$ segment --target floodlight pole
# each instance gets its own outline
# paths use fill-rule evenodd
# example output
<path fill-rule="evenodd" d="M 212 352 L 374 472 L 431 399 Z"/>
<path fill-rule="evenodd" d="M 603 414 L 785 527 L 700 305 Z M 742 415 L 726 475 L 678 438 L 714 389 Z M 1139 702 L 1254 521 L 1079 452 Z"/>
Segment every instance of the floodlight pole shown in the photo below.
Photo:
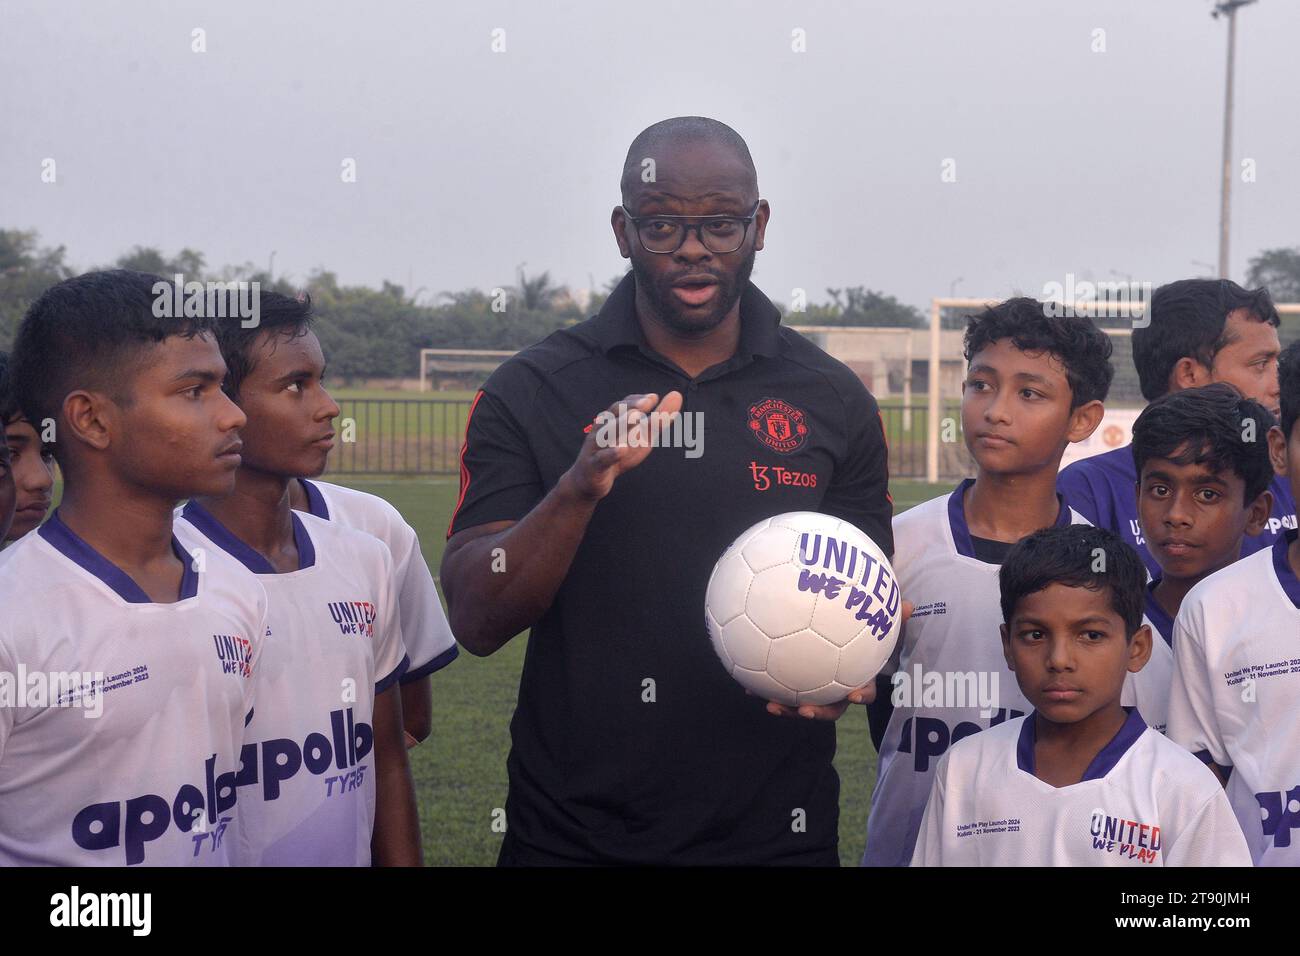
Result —
<path fill-rule="evenodd" d="M 1221 0 L 1216 5 L 1211 15 L 1216 18 L 1224 14 L 1228 20 L 1228 42 L 1225 91 L 1219 248 L 1218 270 L 1221 278 L 1229 278 L 1229 253 L 1230 207 L 1232 172 L 1232 143 L 1236 16 L 1237 9 L 1256 0 Z"/>
<path fill-rule="evenodd" d="M 941 346 L 941 307 L 938 299 L 932 299 L 930 319 L 927 419 L 926 481 L 932 484 L 938 482 L 939 463 L 938 446 L 940 434 L 940 388 Z"/>

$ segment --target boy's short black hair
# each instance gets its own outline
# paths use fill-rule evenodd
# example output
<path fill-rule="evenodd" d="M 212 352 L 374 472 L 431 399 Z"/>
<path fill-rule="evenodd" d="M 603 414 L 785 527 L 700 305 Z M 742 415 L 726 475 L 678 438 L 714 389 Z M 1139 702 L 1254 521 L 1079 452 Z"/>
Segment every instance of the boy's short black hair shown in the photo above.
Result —
<path fill-rule="evenodd" d="M 1015 297 L 988 308 L 982 313 L 969 317 L 964 337 L 964 355 L 968 364 L 979 351 L 998 340 L 1010 337 L 1016 348 L 1026 352 L 1050 352 L 1065 366 L 1067 379 L 1072 391 L 1071 410 L 1093 400 L 1105 401 L 1115 370 L 1110 360 L 1113 349 L 1110 339 L 1087 317 L 1050 316 L 1043 302 L 1027 297 Z"/>
<path fill-rule="evenodd" d="M 1013 545 L 1002 563 L 999 576 L 1003 620 L 1009 625 L 1018 604 L 1026 596 L 1043 590 L 1053 584 L 1097 590 L 1109 588 L 1111 608 L 1124 620 L 1126 637 L 1131 637 L 1142 624 L 1147 570 L 1134 549 L 1109 530 L 1089 525 L 1073 524 L 1039 530 Z"/>
<path fill-rule="evenodd" d="M 278 334 L 290 339 L 306 334 L 314 318 L 309 297 L 305 295 L 300 299 L 274 292 L 262 291 L 258 297 L 259 319 L 258 325 L 245 328 L 237 317 L 217 322 L 217 340 L 227 367 L 227 374 L 222 387 L 232 399 L 237 399 L 242 382 L 254 369 L 253 351 L 254 345 L 264 333 Z"/>
<path fill-rule="evenodd" d="M 10 370 L 17 401 L 27 418 L 38 430 L 46 419 L 57 420 L 65 396 L 78 387 L 105 391 L 121 404 L 130 404 L 133 379 L 148 350 L 172 336 L 190 337 L 212 331 L 212 321 L 206 317 L 156 315 L 155 306 L 161 295 L 171 296 L 172 283 L 155 275 L 127 270 L 94 271 L 62 281 L 44 292 L 28 309 L 16 335 Z M 168 291 L 155 293 L 155 286 L 161 283 Z"/>
<path fill-rule="evenodd" d="M 1139 480 L 1146 462 L 1154 458 L 1166 459 L 1179 465 L 1204 464 L 1216 472 L 1232 471 L 1245 482 L 1244 505 L 1248 505 L 1267 489 L 1274 475 L 1268 454 L 1266 436 L 1276 419 L 1259 403 L 1243 397 L 1232 385 L 1215 383 L 1206 386 L 1177 391 L 1159 398 L 1146 407 L 1135 421 L 1132 432 L 1132 450 Z M 1251 440 L 1246 440 L 1247 422 L 1253 422 Z"/>
<path fill-rule="evenodd" d="M 1278 365 L 1280 396 L 1281 427 L 1286 439 L 1290 441 L 1296 423 L 1300 418 L 1300 341 L 1296 341 L 1282 351 Z"/>
<path fill-rule="evenodd" d="M 1150 402 L 1168 393 L 1171 375 L 1178 361 L 1187 356 L 1210 368 L 1216 356 L 1229 343 L 1225 336 L 1226 321 L 1230 313 L 1244 308 L 1255 319 L 1275 327 L 1279 325 L 1279 316 L 1266 288 L 1247 290 L 1229 279 L 1185 279 L 1156 288 L 1147 310 L 1148 324 L 1132 331 L 1132 351 L 1142 394 Z"/>
<path fill-rule="evenodd" d="M 10 365 L 9 354 L 5 352 L 0 352 L 0 428 L 6 427 L 20 417 L 22 413 L 18 406 L 12 386 L 12 378 L 10 372 Z"/>

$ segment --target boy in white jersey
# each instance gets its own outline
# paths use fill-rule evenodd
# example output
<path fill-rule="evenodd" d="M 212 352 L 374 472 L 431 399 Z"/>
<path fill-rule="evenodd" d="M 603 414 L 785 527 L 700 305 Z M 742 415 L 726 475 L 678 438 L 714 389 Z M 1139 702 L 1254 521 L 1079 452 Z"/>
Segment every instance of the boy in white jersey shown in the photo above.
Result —
<path fill-rule="evenodd" d="M 40 439 L 40 435 L 22 413 L 9 376 L 9 355 L 0 351 L 0 427 L 4 427 L 4 442 L 8 457 L 8 472 L 12 477 L 13 491 L 9 492 L 7 483 L 0 478 L 0 528 L 9 528 L 0 539 L 0 546 L 7 545 L 29 532 L 45 520 L 55 487 L 55 451 Z M 4 496 L 13 495 L 13 523 L 5 524 Z"/>
<path fill-rule="evenodd" d="M 1001 621 L 996 588 L 998 565 L 1011 544 L 1039 528 L 1081 521 L 1056 494 L 1056 471 L 1067 444 L 1085 439 L 1098 425 L 1112 374 L 1110 341 L 1089 319 L 1048 316 L 1042 302 L 1016 297 L 971 318 L 965 334 L 965 356 L 969 364 L 962 400 L 963 437 L 978 467 L 977 478 L 964 480 L 950 496 L 929 501 L 894 518 L 894 567 L 903 595 L 915 606 L 891 663 L 883 672 L 871 710 L 873 735 L 888 721 L 882 738 L 875 741 L 880 755 L 869 820 L 864 865 L 906 866 L 910 860 L 938 759 L 955 741 L 1028 711 L 994 639 Z"/>
<path fill-rule="evenodd" d="M 387 545 L 393 558 L 398 603 L 401 613 L 402 637 L 411 665 L 400 681 L 404 728 L 408 747 L 423 741 L 431 731 L 431 675 L 456 659 L 459 652 L 431 573 L 421 551 L 419 537 L 394 506 L 381 497 L 323 481 L 300 478 L 290 484 L 291 507 L 371 534 Z"/>
<path fill-rule="evenodd" d="M 13 449 L 6 443 L 0 450 L 0 547 L 6 542 L 16 515 L 17 495 L 17 483 L 13 469 L 14 464 L 12 458 Z"/>
<path fill-rule="evenodd" d="M 234 487 L 244 415 L 220 390 L 226 369 L 206 318 L 159 316 L 155 303 L 172 292 L 165 280 L 134 271 L 95 272 L 59 283 L 32 303 L 17 334 L 13 372 L 15 389 L 29 421 L 55 423 L 55 453 L 65 478 L 62 505 L 47 522 L 6 551 L 0 574 L 0 601 L 13 611 L 0 620 L 0 672 L 26 674 L 40 692 L 0 702 L 0 864 L 111 865 L 220 865 L 228 863 L 236 798 L 235 778 L 247 720 L 252 713 L 255 665 L 266 631 L 266 595 L 260 584 L 234 562 L 217 556 L 198 567 L 173 535 L 172 510 L 181 499 L 197 494 L 222 494 Z"/>
<path fill-rule="evenodd" d="M 1152 629 L 1141 623 L 1146 572 L 1137 553 L 1108 530 L 1081 525 L 1041 530 L 1014 546 L 999 572 L 1004 657 L 1034 712 L 959 742 L 941 759 L 915 850 L 913 866 L 1247 866 L 1251 862 L 1243 837 L 1217 781 L 1193 756 L 1148 726 L 1139 711 L 1122 707 L 1121 693 L 1127 674 L 1140 672 L 1151 653 Z"/>
<path fill-rule="evenodd" d="M 1296 730 L 1300 715 L 1300 541 L 1295 530 L 1284 531 L 1271 548 L 1255 553 L 1206 578 L 1185 596 L 1174 626 L 1174 676 L 1170 699 L 1168 736 L 1210 764 L 1225 782 L 1228 798 L 1244 832 L 1256 865 L 1300 865 L 1300 842 L 1293 831 L 1300 826 L 1300 734 Z M 1293 494 L 1300 489 L 1300 342 L 1286 349 L 1279 364 L 1281 391 L 1281 424 L 1268 432 L 1269 453 L 1276 473 L 1286 476 Z"/>
<path fill-rule="evenodd" d="M 1131 446 L 1137 473 L 1137 510 L 1143 537 L 1160 573 L 1145 588 L 1144 616 L 1155 632 L 1151 658 L 1145 667 L 1126 681 L 1121 703 L 1137 707 L 1152 728 L 1165 731 L 1173 667 L 1173 623 L 1185 594 L 1204 578 L 1239 559 L 1245 537 L 1262 533 L 1273 506 L 1269 486 L 1274 477 L 1265 438 L 1275 419 L 1262 405 L 1245 398 L 1230 385 L 1221 383 L 1169 393 L 1148 405 L 1135 421 Z"/>
<path fill-rule="evenodd" d="M 0 476 L 0 529 L 6 529 L 0 536 L 0 544 L 7 545 L 35 529 L 45 518 L 51 505 L 54 480 L 53 448 L 42 441 L 40 434 L 24 416 L 13 392 L 7 353 L 0 353 L 0 425 L 4 430 L 4 442 L 8 454 L 7 470 L 11 476 L 12 492 L 8 482 Z M 6 524 L 4 518 L 6 511 L 5 496 L 12 494 L 12 524 Z"/>
<path fill-rule="evenodd" d="M 372 535 L 290 509 L 289 486 L 299 475 L 321 472 L 333 441 L 332 421 L 340 411 L 321 383 L 325 365 L 308 302 L 265 291 L 260 298 L 260 324 L 252 329 L 230 321 L 218 326 L 218 338 L 228 369 L 224 389 L 246 414 L 242 463 L 230 496 L 201 496 L 187 504 L 177 530 L 189 547 L 232 554 L 258 576 L 268 593 L 272 634 L 262 660 L 262 701 L 251 723 L 240 774 L 239 863 L 251 865 L 370 865 L 419 865 L 421 860 L 415 797 L 402 734 L 401 697 L 396 683 L 409 664 L 403 646 L 392 559 L 386 546 Z"/>

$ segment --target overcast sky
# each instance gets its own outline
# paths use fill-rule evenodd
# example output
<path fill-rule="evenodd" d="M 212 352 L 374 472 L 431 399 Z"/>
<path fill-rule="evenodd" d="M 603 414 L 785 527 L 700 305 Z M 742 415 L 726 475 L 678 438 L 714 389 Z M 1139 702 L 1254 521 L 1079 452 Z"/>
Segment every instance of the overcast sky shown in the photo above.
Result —
<path fill-rule="evenodd" d="M 1211 0 L 951 0 L 631 3 L 602 0 L 372 2 L 284 0 L 0 2 L 0 227 L 38 229 L 46 244 L 64 244 L 75 266 L 102 265 L 136 244 L 201 250 L 212 267 L 251 260 L 302 281 L 317 266 L 336 270 L 342 282 L 378 285 L 385 278 L 430 292 L 510 283 L 520 262 L 576 289 L 602 285 L 625 269 L 608 228 L 623 156 L 638 130 L 669 115 L 704 114 L 733 125 L 749 144 L 773 215 L 753 278 L 772 298 L 787 302 L 796 286 L 821 301 L 828 286 L 867 285 L 919 306 L 955 287 L 958 295 L 1036 294 L 1068 273 L 1107 281 L 1118 274 L 1156 283 L 1209 272 L 1216 261 L 1226 22 L 1210 18 Z M 1248 259 L 1263 248 L 1300 245 L 1300 1 L 1262 0 L 1239 14 L 1235 158 L 1255 160 L 1256 182 L 1234 184 L 1232 274 L 1242 280 Z M 356 183 L 340 181 L 345 158 L 356 160 Z M 55 159 L 56 183 L 40 181 L 46 158 Z M 192 52 L 194 29 L 205 30 L 206 53 Z M 955 160 L 956 183 L 941 181 L 946 159 Z M 493 52 L 493 30 L 504 30 L 505 52 Z M 792 50 L 794 30 L 804 30 L 806 52 Z"/>

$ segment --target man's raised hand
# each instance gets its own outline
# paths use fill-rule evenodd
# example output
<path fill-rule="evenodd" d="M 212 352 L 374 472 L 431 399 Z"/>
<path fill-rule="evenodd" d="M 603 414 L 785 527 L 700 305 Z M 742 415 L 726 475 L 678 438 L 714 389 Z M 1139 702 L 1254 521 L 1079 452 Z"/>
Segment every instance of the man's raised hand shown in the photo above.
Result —
<path fill-rule="evenodd" d="M 683 400 L 680 391 L 671 391 L 661 400 L 656 393 L 629 395 L 612 405 L 597 417 L 569 473 L 574 489 L 580 496 L 593 501 L 600 500 L 609 493 L 617 477 L 640 464 L 652 450 L 651 425 L 653 416 L 655 430 L 661 433 L 670 426 L 680 411 Z"/>

